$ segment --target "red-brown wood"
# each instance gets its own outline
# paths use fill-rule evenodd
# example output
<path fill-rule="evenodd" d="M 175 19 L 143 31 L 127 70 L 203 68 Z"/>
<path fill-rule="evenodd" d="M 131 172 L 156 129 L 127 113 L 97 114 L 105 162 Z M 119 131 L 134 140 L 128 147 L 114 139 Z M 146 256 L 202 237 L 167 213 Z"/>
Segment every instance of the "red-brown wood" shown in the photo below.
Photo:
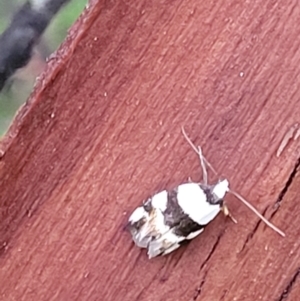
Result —
<path fill-rule="evenodd" d="M 300 6 L 296 0 L 266 1 L 144 1 L 93 1 L 73 27 L 65 43 L 49 63 L 46 71 L 38 80 L 33 94 L 18 114 L 1 145 L 0 174 L 1 207 L 0 236 L 1 245 L 0 270 L 0 300 L 123 300 L 155 301 L 194 300 L 299 300 L 299 245 L 300 225 L 298 217 L 300 208 L 299 195 L 300 175 L 294 170 L 299 158 L 299 141 L 291 141 L 278 159 L 275 154 L 284 135 L 295 122 L 299 122 L 300 46 Z M 124 227 L 131 212 L 142 200 L 164 188 L 171 188 L 191 178 L 200 181 L 201 173 L 198 159 L 181 134 L 181 126 L 185 126 L 187 132 L 194 142 L 201 145 L 207 158 L 219 172 L 230 180 L 232 188 L 244 195 L 286 233 L 285 239 L 260 223 L 257 217 L 230 195 L 226 200 L 238 222 L 237 226 L 220 214 L 199 237 L 169 256 L 148 260 L 145 251 L 134 246 Z"/>

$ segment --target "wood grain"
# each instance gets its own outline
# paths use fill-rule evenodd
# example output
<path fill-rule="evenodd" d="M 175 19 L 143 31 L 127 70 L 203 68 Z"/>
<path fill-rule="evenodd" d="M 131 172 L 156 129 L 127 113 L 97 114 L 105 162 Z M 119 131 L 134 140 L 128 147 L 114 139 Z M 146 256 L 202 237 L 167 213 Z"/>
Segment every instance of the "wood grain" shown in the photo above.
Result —
<path fill-rule="evenodd" d="M 1 244 L 0 269 L 0 300 L 124 300 L 158 301 L 191 300 L 298 300 L 300 263 L 299 250 L 300 225 L 298 220 L 299 204 L 299 141 L 290 141 L 278 159 L 276 153 L 283 137 L 290 127 L 299 121 L 300 45 L 300 6 L 296 0 L 268 1 L 166 1 L 99 1 L 93 0 L 72 28 L 65 42 L 49 62 L 46 71 L 38 80 L 30 99 L 19 112 L 1 145 L 0 172 L 0 240 Z M 171 188 L 189 179 L 202 180 L 198 158 L 181 135 L 183 125 L 194 143 L 202 146 L 205 155 L 222 176 L 230 179 L 231 187 L 246 197 L 275 224 L 286 232 L 285 239 L 263 225 L 247 208 L 230 196 L 226 200 L 238 222 L 237 226 L 220 214 L 199 237 L 169 256 L 148 260 L 145 251 L 134 246 L 124 227 L 131 212 L 142 200 L 164 188 Z M 210 174 L 211 182 L 217 179 Z"/>

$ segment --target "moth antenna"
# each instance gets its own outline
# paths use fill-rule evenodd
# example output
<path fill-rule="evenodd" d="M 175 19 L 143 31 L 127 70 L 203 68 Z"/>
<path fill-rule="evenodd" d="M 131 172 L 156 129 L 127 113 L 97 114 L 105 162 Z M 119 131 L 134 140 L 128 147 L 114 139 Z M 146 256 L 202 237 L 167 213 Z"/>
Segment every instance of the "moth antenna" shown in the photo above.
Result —
<path fill-rule="evenodd" d="M 235 196 L 238 199 L 246 206 L 255 214 L 269 227 L 279 234 L 280 235 L 284 237 L 285 237 L 285 233 L 279 229 L 273 224 L 269 221 L 262 215 L 258 212 L 258 210 L 245 199 L 239 194 L 234 191 L 230 190 L 228 191 Z"/>
<path fill-rule="evenodd" d="M 269 227 L 280 235 L 284 237 L 285 237 L 285 233 L 278 228 L 269 221 L 262 215 L 260 214 L 258 210 L 239 194 L 236 192 L 229 189 L 229 192 L 235 196 L 238 199 L 246 206 L 255 214 Z M 183 135 L 187 141 L 194 151 L 198 154 L 200 159 L 201 165 L 202 167 L 202 164 L 201 159 L 207 165 L 216 176 L 218 176 L 217 172 L 207 160 L 203 155 L 200 147 L 199 146 L 198 150 L 186 133 L 184 128 L 182 125 L 182 131 Z M 203 178 L 204 176 L 204 171 L 203 173 Z"/>
<path fill-rule="evenodd" d="M 208 176 L 207 171 L 204 160 L 204 157 L 200 146 L 198 147 L 198 151 L 201 167 L 202 167 L 203 179 L 204 184 L 207 185 L 208 183 Z"/>
<path fill-rule="evenodd" d="M 202 159 L 203 161 L 211 170 L 217 177 L 218 175 L 217 171 L 212 167 L 212 166 L 209 162 L 203 155 L 200 146 L 197 150 L 197 148 L 193 143 L 186 133 L 184 128 L 182 125 L 182 133 L 184 137 L 192 148 L 198 155 L 200 159 L 200 161 L 203 170 L 202 161 L 201 163 Z"/>

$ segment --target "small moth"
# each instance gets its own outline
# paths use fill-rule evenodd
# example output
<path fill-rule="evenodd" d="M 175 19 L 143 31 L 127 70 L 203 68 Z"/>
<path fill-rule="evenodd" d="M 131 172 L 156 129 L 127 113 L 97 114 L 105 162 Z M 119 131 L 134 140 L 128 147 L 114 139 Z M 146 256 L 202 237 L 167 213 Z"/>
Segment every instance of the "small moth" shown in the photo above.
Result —
<path fill-rule="evenodd" d="M 132 236 L 133 240 L 138 247 L 147 249 L 149 258 L 155 257 L 159 255 L 165 255 L 179 248 L 181 244 L 194 238 L 202 232 L 207 224 L 211 222 L 221 211 L 235 222 L 236 222 L 230 213 L 223 199 L 228 191 L 232 193 L 264 221 L 269 226 L 281 235 L 285 237 L 285 234 L 268 221 L 250 204 L 245 199 L 235 192 L 229 189 L 229 182 L 227 179 L 221 180 L 213 184 L 208 184 L 206 164 L 214 172 L 216 173 L 208 161 L 204 158 L 201 148 L 196 148 L 186 134 L 182 127 L 183 135 L 199 156 L 203 174 L 203 183 L 196 183 L 191 181 L 181 184 L 170 191 L 164 190 L 156 194 L 144 201 L 143 205 L 135 209 L 133 213 L 129 216 L 128 228 Z"/>

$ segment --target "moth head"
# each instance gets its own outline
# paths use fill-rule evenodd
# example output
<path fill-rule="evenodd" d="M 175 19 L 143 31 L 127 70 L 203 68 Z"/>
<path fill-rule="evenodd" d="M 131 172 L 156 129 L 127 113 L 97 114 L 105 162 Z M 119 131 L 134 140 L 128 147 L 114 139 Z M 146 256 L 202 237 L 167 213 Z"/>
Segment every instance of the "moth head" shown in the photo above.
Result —
<path fill-rule="evenodd" d="M 219 199 L 223 199 L 225 195 L 229 190 L 229 183 L 227 179 L 226 179 L 219 181 L 215 186 L 214 185 L 213 192 L 218 198 Z"/>

